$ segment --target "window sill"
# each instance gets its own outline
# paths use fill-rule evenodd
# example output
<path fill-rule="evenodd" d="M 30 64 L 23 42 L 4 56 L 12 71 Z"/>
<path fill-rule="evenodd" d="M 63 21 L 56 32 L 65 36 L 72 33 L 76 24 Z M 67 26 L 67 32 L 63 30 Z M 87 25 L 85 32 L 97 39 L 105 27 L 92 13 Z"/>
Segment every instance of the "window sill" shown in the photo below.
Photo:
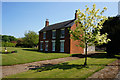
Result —
<path fill-rule="evenodd" d="M 66 38 L 64 37 L 59 37 L 62 38 Z"/>
<path fill-rule="evenodd" d="M 63 52 L 65 51 L 61 51 L 59 52 Z"/>
<path fill-rule="evenodd" d="M 56 37 L 52 37 L 52 39 L 56 39 Z"/>

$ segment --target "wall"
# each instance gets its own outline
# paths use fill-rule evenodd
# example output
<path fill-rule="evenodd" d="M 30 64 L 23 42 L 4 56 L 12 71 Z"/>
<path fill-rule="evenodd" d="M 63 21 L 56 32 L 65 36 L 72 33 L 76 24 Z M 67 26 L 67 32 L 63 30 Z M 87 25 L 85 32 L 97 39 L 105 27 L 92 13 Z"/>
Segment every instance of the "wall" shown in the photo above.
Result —
<path fill-rule="evenodd" d="M 56 40 L 55 47 L 55 51 L 54 52 L 59 52 L 60 52 L 60 40 L 65 40 L 64 45 L 64 53 L 70 53 L 70 37 L 69 32 L 67 28 L 65 28 L 65 38 L 60 38 L 60 29 L 57 29 L 56 32 L 56 36 L 57 34 L 56 39 L 52 39 L 52 30 L 46 32 L 46 39 L 43 39 L 43 32 L 40 32 L 39 35 L 39 52 L 40 50 L 40 41 L 43 41 L 43 45 L 44 43 L 43 48 L 43 52 L 45 52 L 45 42 L 46 40 L 49 41 L 48 44 L 48 52 L 52 52 L 52 40 Z"/>
<path fill-rule="evenodd" d="M 84 49 L 81 47 L 75 46 L 79 44 L 79 42 L 77 41 L 72 40 L 74 39 L 70 39 L 70 54 L 74 54 L 79 53 L 83 54 L 84 53 Z M 71 26 L 71 30 L 74 30 L 76 28 L 76 24 L 73 24 L 72 28 Z M 72 36 L 71 34 L 70 36 Z"/>

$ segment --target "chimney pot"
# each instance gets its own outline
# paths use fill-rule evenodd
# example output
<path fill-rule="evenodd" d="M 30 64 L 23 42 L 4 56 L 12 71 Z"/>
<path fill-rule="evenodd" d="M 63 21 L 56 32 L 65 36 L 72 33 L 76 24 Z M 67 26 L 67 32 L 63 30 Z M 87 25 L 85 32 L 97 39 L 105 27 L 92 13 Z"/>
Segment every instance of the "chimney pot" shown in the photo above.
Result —
<path fill-rule="evenodd" d="M 49 26 L 49 21 L 50 20 L 46 19 L 45 26 Z"/>

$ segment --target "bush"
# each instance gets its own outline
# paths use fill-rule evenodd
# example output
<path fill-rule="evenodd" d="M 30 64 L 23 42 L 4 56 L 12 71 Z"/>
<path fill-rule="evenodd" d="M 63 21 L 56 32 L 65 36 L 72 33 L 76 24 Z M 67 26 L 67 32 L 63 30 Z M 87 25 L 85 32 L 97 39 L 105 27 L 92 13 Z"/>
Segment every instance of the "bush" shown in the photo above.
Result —
<path fill-rule="evenodd" d="M 103 28 L 101 31 L 101 33 L 108 33 L 108 38 L 112 40 L 109 42 L 107 43 L 109 44 L 104 45 L 106 48 L 107 53 L 110 55 L 114 55 L 120 53 L 120 36 L 119 38 L 120 34 L 120 17 L 114 17 L 112 18 L 113 17 L 110 18 L 104 23 Z"/>
<path fill-rule="evenodd" d="M 6 51 L 8 52 L 2 51 L 2 54 L 6 54 L 17 53 L 17 50 L 13 51 Z M 0 53 L 1 53 L 1 52 L 0 51 Z"/>
<path fill-rule="evenodd" d="M 15 47 L 16 45 L 16 43 L 6 42 L 2 42 L 2 47 Z"/>

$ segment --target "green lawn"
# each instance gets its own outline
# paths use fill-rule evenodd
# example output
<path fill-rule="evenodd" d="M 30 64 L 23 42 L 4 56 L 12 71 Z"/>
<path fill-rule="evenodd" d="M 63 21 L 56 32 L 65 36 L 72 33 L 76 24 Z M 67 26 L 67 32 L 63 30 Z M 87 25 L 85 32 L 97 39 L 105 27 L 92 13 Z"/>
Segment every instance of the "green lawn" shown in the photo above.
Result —
<path fill-rule="evenodd" d="M 44 60 L 52 59 L 66 57 L 70 56 L 70 54 L 60 53 L 46 53 L 38 52 L 37 49 L 29 48 L 22 48 L 8 47 L 7 49 L 8 51 L 17 50 L 17 53 L 8 54 L 0 54 L 1 55 L 2 55 L 2 65 L 10 65 L 19 64 L 32 62 Z M 4 47 L 3 50 L 4 52 Z"/>
<path fill-rule="evenodd" d="M 8 76 L 5 78 L 86 78 L 90 76 L 94 73 L 102 69 L 107 65 L 105 64 L 108 64 L 118 59 L 114 58 L 110 58 L 106 57 L 106 54 L 104 53 L 90 57 L 88 57 L 88 67 L 85 67 L 82 65 L 84 61 L 84 58 L 83 58 L 76 60 L 70 61 L 63 63 L 55 65 L 48 66 L 44 67 L 31 70 L 27 71 L 28 72 L 24 72 L 14 75 Z"/>

